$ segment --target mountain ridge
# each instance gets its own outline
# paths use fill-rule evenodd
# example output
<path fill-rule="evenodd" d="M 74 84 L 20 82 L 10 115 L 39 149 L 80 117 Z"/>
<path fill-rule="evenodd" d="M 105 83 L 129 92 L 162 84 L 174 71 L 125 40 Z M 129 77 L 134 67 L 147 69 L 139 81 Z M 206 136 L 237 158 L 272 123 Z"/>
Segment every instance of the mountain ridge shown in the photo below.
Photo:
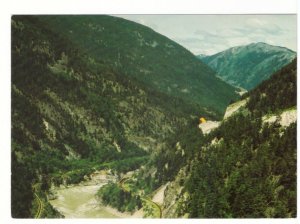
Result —
<path fill-rule="evenodd" d="M 200 117 L 210 120 L 220 119 L 229 101 L 236 97 L 236 89 L 220 80 L 210 68 L 188 52 L 148 29 L 141 31 L 145 27 L 107 16 L 13 16 L 11 22 L 12 33 L 11 122 L 11 203 L 12 217 L 17 218 L 33 217 L 44 218 L 62 217 L 49 203 L 50 198 L 56 197 L 51 191 L 52 186 L 78 184 L 96 171 L 104 170 L 115 177 L 115 183 L 108 184 L 98 192 L 98 199 L 122 211 L 134 212 L 144 206 L 145 216 L 153 217 L 153 203 L 149 200 L 160 186 L 164 186 L 159 193 L 159 205 L 155 205 L 160 217 L 239 217 L 296 217 L 295 187 L 296 153 L 296 134 L 295 115 L 283 128 L 273 117 L 296 104 L 296 60 L 283 68 L 270 78 L 242 97 L 249 97 L 249 101 L 227 119 L 209 133 L 203 133 L 198 127 Z M 271 121 L 264 122 L 262 117 L 272 115 Z M 125 173 L 131 173 L 128 178 Z"/>
<path fill-rule="evenodd" d="M 285 65 L 292 61 L 296 56 L 297 53 L 285 47 L 269 45 L 263 42 L 258 42 L 245 45 L 233 47 L 210 56 L 205 57 L 201 59 L 204 62 L 217 72 L 220 78 L 232 85 L 244 88 L 248 90 L 252 89 L 264 80 L 268 79 L 270 75 L 278 70 Z"/>
<path fill-rule="evenodd" d="M 63 34 L 69 40 L 85 51 L 95 59 L 108 63 L 115 69 L 125 75 L 133 77 L 142 82 L 159 91 L 172 96 L 176 96 L 190 102 L 199 104 L 202 108 L 205 107 L 209 110 L 217 110 L 220 114 L 224 113 L 225 107 L 236 95 L 233 87 L 228 85 L 216 77 L 214 72 L 210 67 L 203 63 L 199 62 L 192 53 L 177 43 L 145 26 L 137 23 L 116 17 L 106 16 L 46 16 L 37 18 L 44 22 L 51 29 Z"/>

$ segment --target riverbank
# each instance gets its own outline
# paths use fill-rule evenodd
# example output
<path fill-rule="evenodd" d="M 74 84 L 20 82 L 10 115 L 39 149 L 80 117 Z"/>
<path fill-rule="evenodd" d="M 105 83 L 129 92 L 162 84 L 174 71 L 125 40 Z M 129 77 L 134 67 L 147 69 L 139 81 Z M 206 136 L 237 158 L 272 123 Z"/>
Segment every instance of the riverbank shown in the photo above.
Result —
<path fill-rule="evenodd" d="M 53 188 L 51 190 L 55 196 L 54 200 L 49 200 L 50 204 L 63 215 L 67 218 L 129 218 L 133 217 L 137 219 L 138 215 L 133 214 L 125 212 L 126 213 L 119 212 L 118 210 L 108 206 L 101 205 L 101 203 L 97 200 L 96 195 L 99 189 L 105 185 L 110 181 L 116 181 L 115 177 L 102 172 L 96 172 L 90 176 L 91 180 L 87 180 L 75 185 L 62 186 Z"/>

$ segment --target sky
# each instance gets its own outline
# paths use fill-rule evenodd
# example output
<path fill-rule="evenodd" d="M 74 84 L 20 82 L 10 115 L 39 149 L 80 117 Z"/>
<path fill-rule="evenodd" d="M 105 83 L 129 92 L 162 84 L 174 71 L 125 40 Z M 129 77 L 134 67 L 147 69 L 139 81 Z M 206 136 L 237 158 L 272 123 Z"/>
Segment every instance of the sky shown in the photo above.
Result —
<path fill-rule="evenodd" d="M 297 16 L 292 15 L 115 15 L 144 25 L 145 25 L 175 41 L 189 50 L 196 55 L 200 54 L 211 55 L 235 46 L 245 45 L 256 42 L 264 42 L 273 45 L 285 47 L 295 51 L 297 50 Z"/>

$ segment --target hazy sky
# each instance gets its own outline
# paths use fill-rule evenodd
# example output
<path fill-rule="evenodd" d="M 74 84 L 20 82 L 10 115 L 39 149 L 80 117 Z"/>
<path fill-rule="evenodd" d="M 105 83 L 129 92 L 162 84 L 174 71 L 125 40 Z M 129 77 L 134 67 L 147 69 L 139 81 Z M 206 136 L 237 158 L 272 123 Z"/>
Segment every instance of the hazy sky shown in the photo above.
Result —
<path fill-rule="evenodd" d="M 150 27 L 154 30 L 177 42 L 195 54 L 213 54 L 232 47 L 240 45 L 244 45 L 255 42 L 264 42 L 273 45 L 281 46 L 289 48 L 295 51 L 297 50 L 297 19 L 296 15 L 117 15 L 120 17 L 137 22 Z"/>

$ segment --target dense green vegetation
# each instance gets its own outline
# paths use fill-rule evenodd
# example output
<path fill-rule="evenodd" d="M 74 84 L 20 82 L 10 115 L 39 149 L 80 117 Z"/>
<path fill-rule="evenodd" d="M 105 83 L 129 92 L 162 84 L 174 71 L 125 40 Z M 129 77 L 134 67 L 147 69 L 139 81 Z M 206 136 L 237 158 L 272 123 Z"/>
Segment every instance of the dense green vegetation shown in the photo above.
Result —
<path fill-rule="evenodd" d="M 132 194 L 131 192 L 124 191 L 123 189 L 118 186 L 118 184 L 113 183 L 109 183 L 103 187 L 99 190 L 98 194 L 101 199 L 103 204 L 105 205 L 109 205 L 117 209 L 122 212 L 126 211 L 130 212 L 134 212 L 136 210 L 141 208 L 142 204 L 140 197 L 140 196 Z"/>
<path fill-rule="evenodd" d="M 210 56 L 200 56 L 199 59 L 204 62 L 217 72 L 218 74 L 223 80 L 232 85 L 241 87 L 247 90 L 251 90 L 257 86 L 263 81 L 268 79 L 272 74 L 291 62 L 296 56 L 296 52 L 283 47 L 274 46 L 259 42 L 260 43 L 253 43 L 248 45 L 235 47 L 229 49 Z"/>
<path fill-rule="evenodd" d="M 75 44 L 63 33 L 58 33 L 37 17 L 25 16 L 13 16 L 12 21 L 12 217 L 32 217 L 36 209 L 31 205 L 34 198 L 33 186 L 37 183 L 41 183 L 40 194 L 42 198 L 52 184 L 67 184 L 80 182 L 84 176 L 98 169 L 111 169 L 115 172 L 120 173 L 136 169 L 148 161 L 148 155 L 154 151 L 178 126 L 184 126 L 191 116 L 200 113 L 212 118 L 216 117 L 218 113 L 210 113 L 196 105 L 185 103 L 183 99 L 164 94 L 133 78 L 129 78 L 121 70 L 117 70 L 112 66 L 91 56 Z M 54 216 L 44 212 L 43 217 Z"/>
<path fill-rule="evenodd" d="M 175 176 L 178 172 L 180 168 L 184 167 L 184 166 L 192 161 L 199 150 L 203 144 L 205 140 L 201 130 L 197 128 L 198 119 L 194 119 L 189 123 L 185 126 L 178 129 L 174 136 L 170 136 L 165 142 L 164 146 L 159 152 L 154 159 L 155 163 L 155 168 L 156 166 L 158 171 L 156 174 L 156 178 L 160 183 L 164 183 L 168 181 L 173 180 Z"/>
<path fill-rule="evenodd" d="M 143 207 L 144 217 L 160 217 L 160 208 L 151 200 L 151 196 L 155 190 L 159 187 L 159 181 L 153 176 L 151 174 L 148 169 L 153 169 L 153 165 L 150 161 L 147 164 L 134 173 L 132 177 L 123 178 L 117 183 L 110 183 L 99 189 L 97 194 L 102 204 L 111 206 L 117 209 L 122 212 L 126 211 L 133 213 Z"/>
<path fill-rule="evenodd" d="M 218 115 L 222 116 L 226 107 L 230 100 L 236 98 L 236 95 L 233 88 L 215 77 L 215 73 L 207 66 L 196 58 L 193 54 L 175 42 L 145 26 L 129 21 L 120 18 L 108 16 L 43 16 L 37 18 L 44 22 L 48 27 L 57 32 L 62 34 L 70 41 L 80 49 L 96 60 L 108 64 L 117 71 L 126 76 L 133 77 L 152 89 L 159 91 L 173 97 L 178 97 L 186 102 L 191 102 L 201 108 L 205 108 L 210 111 L 218 111 Z"/>
<path fill-rule="evenodd" d="M 249 101 L 247 104 L 247 108 L 252 112 L 259 115 L 262 115 L 270 113 L 275 113 L 291 107 L 296 106 L 297 102 L 297 80 L 297 63 L 296 58 L 293 62 L 284 67 L 273 75 L 270 79 L 267 80 L 262 83 L 258 87 L 244 95 L 243 98 L 250 96 Z"/>
<path fill-rule="evenodd" d="M 210 135 L 210 139 L 217 138 L 219 142 L 213 145 L 209 145 L 202 149 L 197 158 L 191 167 L 191 177 L 186 184 L 187 189 L 190 194 L 190 199 L 187 210 L 191 217 L 246 217 L 250 218 L 263 217 L 296 217 L 296 125 L 294 124 L 284 130 L 277 124 L 269 125 L 262 125 L 261 120 L 239 114 L 234 116 L 224 123 L 215 132 Z"/>
<path fill-rule="evenodd" d="M 139 173 L 138 181 L 134 183 L 133 188 L 144 189 L 149 193 L 168 181 L 173 181 L 181 167 L 187 167 L 187 173 L 188 179 L 182 179 L 179 185 L 184 186 L 186 191 L 190 194 L 188 200 L 178 207 L 176 215 L 183 216 L 186 212 L 191 217 L 249 217 L 296 217 L 296 123 L 285 129 L 276 123 L 272 124 L 262 123 L 262 116 L 266 114 L 275 114 L 296 105 L 296 62 L 295 60 L 255 89 L 246 94 L 243 98 L 249 97 L 249 103 L 238 114 L 231 117 L 218 128 L 209 135 L 203 136 L 202 132 L 197 128 L 198 119 L 194 119 L 184 126 L 178 128 L 174 135 L 167 138 L 164 145 L 154 158 L 152 165 L 157 169 L 155 176 L 145 175 L 143 169 Z"/>
<path fill-rule="evenodd" d="M 297 150 L 296 137 L 297 126 L 295 122 L 287 127 L 283 127 L 278 123 L 267 123 L 262 121 L 262 116 L 266 114 L 276 114 L 296 106 L 296 60 L 295 60 L 245 96 L 250 98 L 248 104 L 236 114 L 228 118 L 216 129 L 204 137 L 197 128 L 196 121 L 183 131 L 179 132 L 175 139 L 169 138 L 169 142 L 156 159 L 158 170 L 157 176 L 161 184 L 174 179 L 181 168 L 186 166 L 188 178 L 178 185 L 185 187 L 185 191 L 189 193 L 188 199 L 184 200 L 177 208 L 176 215 L 182 216 L 188 213 L 190 217 L 223 218 L 237 218 L 246 217 L 250 218 L 267 217 L 295 217 L 297 212 L 296 207 L 296 154 Z M 185 152 L 184 156 L 178 149 L 178 143 Z"/>
<path fill-rule="evenodd" d="M 148 196 L 162 184 L 173 180 L 183 166 L 188 170 L 187 181 L 182 180 L 180 184 L 190 196 L 178 213 L 189 213 L 191 217 L 294 217 L 296 213 L 296 124 L 284 129 L 276 123 L 268 125 L 261 122 L 261 115 L 273 113 L 296 106 L 296 63 L 288 66 L 249 94 L 250 99 L 245 109 L 225 122 L 211 134 L 204 136 L 197 127 L 199 115 L 213 120 L 220 118 L 229 100 L 235 98 L 234 89 L 217 79 L 212 71 L 187 51 L 175 43 L 145 27 L 125 20 L 106 16 L 13 16 L 12 21 L 12 203 L 12 216 L 20 218 L 29 217 L 62 217 L 48 203 L 47 194 L 51 185 L 78 183 L 96 170 L 109 169 L 118 176 L 129 171 L 140 169 L 130 183 L 130 192 L 111 182 L 98 193 L 104 204 L 108 204 L 122 211 L 133 211 L 141 207 L 141 197 L 136 195 Z M 39 210 L 42 201 L 43 212 Z"/>
<path fill-rule="evenodd" d="M 186 184 L 187 189 L 190 194 L 190 200 L 188 206 L 188 211 L 191 217 L 296 217 L 296 153 L 297 149 L 296 138 L 296 123 L 284 128 L 276 123 L 270 124 L 261 122 L 261 116 L 268 113 L 275 113 L 296 105 L 296 60 L 272 76 L 270 80 L 266 81 L 245 96 L 250 98 L 247 107 L 249 112 L 245 111 L 231 117 L 207 137 L 208 143 L 215 139 L 217 143 L 204 146 L 191 167 L 191 177 Z"/>

